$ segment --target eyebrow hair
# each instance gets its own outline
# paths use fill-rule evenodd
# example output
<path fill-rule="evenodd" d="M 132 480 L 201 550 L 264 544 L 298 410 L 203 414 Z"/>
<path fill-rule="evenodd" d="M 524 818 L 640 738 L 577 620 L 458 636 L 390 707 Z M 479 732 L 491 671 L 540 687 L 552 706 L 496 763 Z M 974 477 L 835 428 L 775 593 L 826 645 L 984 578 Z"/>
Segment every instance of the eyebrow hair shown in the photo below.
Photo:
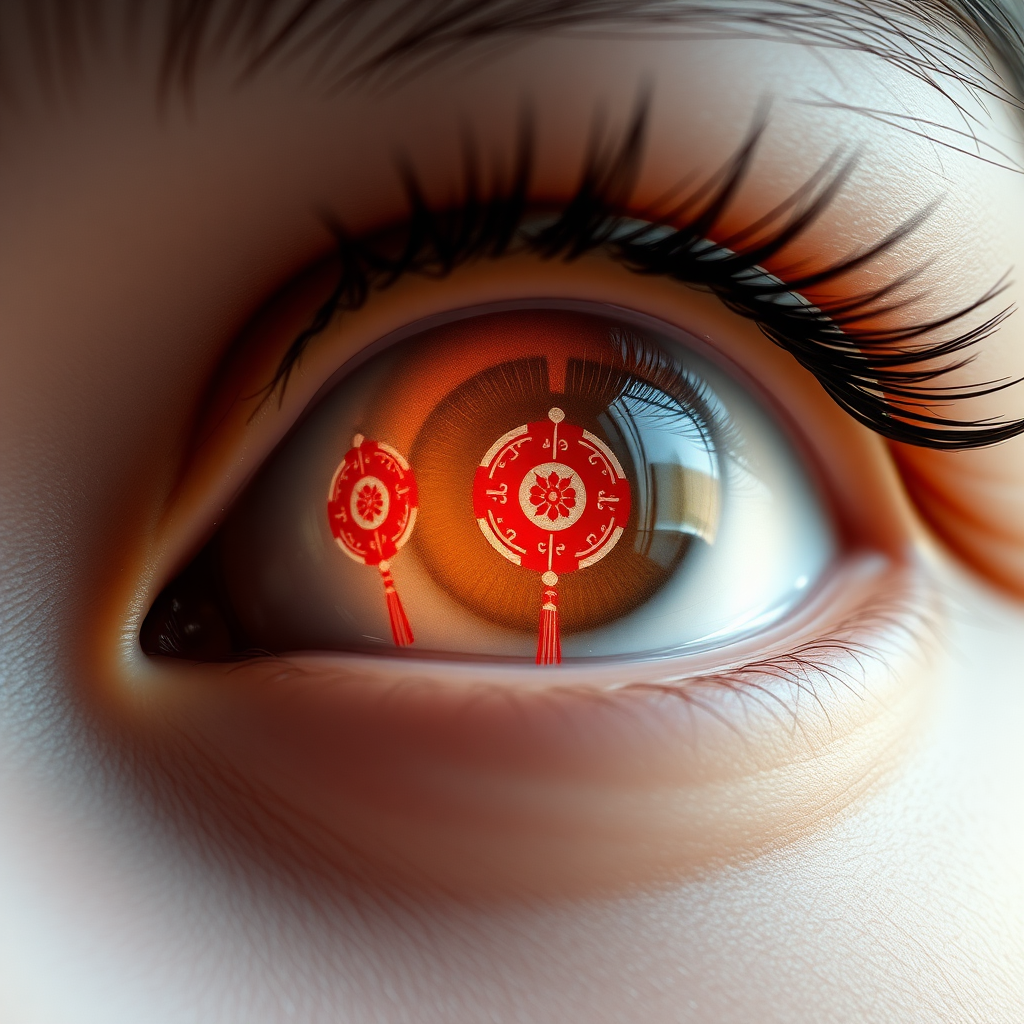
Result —
<path fill-rule="evenodd" d="M 161 55 L 157 87 L 165 99 L 175 92 L 191 95 L 201 69 L 218 58 L 240 61 L 242 78 L 255 77 L 276 63 L 302 60 L 331 87 L 400 82 L 445 61 L 479 58 L 482 50 L 512 46 L 542 34 L 629 35 L 661 34 L 753 37 L 870 53 L 944 92 L 951 81 L 1020 106 L 1024 93 L 1024 4 L 1019 0 L 162 0 L 22 0 L 20 14 L 27 35 L 29 62 L 51 87 L 61 74 L 74 80 L 85 64 L 88 47 L 112 21 L 112 4 L 122 12 L 126 36 L 155 31 Z M 9 50 L 0 43 L 0 94 L 15 93 Z"/>
<path fill-rule="evenodd" d="M 736 34 L 873 53 L 945 92 L 944 83 L 953 80 L 1006 100 L 1024 96 L 1024 10 L 1019 0 L 392 0 L 168 0 L 160 84 L 188 89 L 204 53 L 234 51 L 250 76 L 275 62 L 304 56 L 339 87 L 395 76 L 408 76 L 481 47 L 510 45 L 541 34 L 604 31 L 626 36 L 632 32 Z M 1015 91 L 1010 96 L 1002 85 L 992 55 L 1002 63 Z"/>

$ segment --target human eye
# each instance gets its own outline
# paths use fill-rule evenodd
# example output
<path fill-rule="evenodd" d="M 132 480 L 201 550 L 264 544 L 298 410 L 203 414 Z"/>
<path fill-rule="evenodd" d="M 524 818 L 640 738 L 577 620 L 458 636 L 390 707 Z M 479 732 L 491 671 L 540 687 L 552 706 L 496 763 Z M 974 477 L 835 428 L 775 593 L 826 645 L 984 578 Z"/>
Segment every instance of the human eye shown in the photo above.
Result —
<path fill-rule="evenodd" d="M 266 466 L 184 580 L 164 594 L 142 634 L 151 652 L 207 657 L 236 632 L 235 648 L 282 652 L 337 649 L 531 659 L 547 664 L 597 657 L 677 655 L 728 642 L 778 619 L 817 582 L 836 545 L 821 494 L 772 416 L 712 361 L 697 355 L 698 339 L 672 340 L 667 327 L 627 312 L 553 304 L 447 318 L 383 349 L 335 384 Z M 195 608 L 211 608 L 218 589 L 226 596 L 225 610 L 204 629 Z M 203 565 L 214 572 L 208 594 L 195 589 Z"/>
<path fill-rule="evenodd" d="M 212 690 L 247 681 L 238 716 L 250 726 L 211 740 L 224 755 L 244 758 L 259 735 L 261 762 L 246 768 L 274 789 L 324 756 L 341 761 L 284 799 L 309 813 L 351 816 L 344 846 L 373 877 L 399 876 L 472 891 L 578 891 L 699 868 L 706 857 L 742 856 L 777 841 L 806 806 L 853 799 L 901 744 L 922 701 L 922 664 L 940 604 L 914 517 L 879 456 L 880 434 L 938 450 L 990 443 L 1020 430 L 1012 419 L 965 420 L 934 411 L 927 399 L 957 353 L 1001 324 L 1000 279 L 945 316 L 912 320 L 892 297 L 902 278 L 891 272 L 865 291 L 857 274 L 884 261 L 918 227 L 914 209 L 865 251 L 830 262 L 799 260 L 784 277 L 764 268 L 819 222 L 843 190 L 852 165 L 832 160 L 749 225 L 730 220 L 731 197 L 752 167 L 761 125 L 713 178 L 640 210 L 627 190 L 644 114 L 596 164 L 584 162 L 577 191 L 560 205 L 535 203 L 526 188 L 483 195 L 464 151 L 462 200 L 431 204 L 414 171 L 405 170 L 407 216 L 354 237 L 329 215 L 338 251 L 289 285 L 259 316 L 221 374 L 171 516 L 177 552 L 202 550 L 175 578 L 168 570 L 141 632 L 158 680 L 179 665 Z M 496 773 L 502 784 L 472 796 L 421 781 L 437 762 L 458 776 Z M 592 499 L 592 513 L 571 551 L 526 517 L 548 509 L 569 531 Z M 667 785 L 686 814 L 634 818 L 637 794 Z M 536 786 L 561 788 L 584 779 L 578 808 L 556 822 Z M 843 752 L 842 769 L 807 774 L 804 759 L 823 744 Z M 414 790 L 432 815 L 395 818 L 380 808 Z M 476 485 L 518 459 L 517 439 L 529 439 L 529 473 Z M 942 342 L 891 358 L 885 344 L 946 330 Z M 607 831 L 608 816 L 632 821 L 628 857 Z M 487 510 L 511 494 L 522 520 L 510 528 Z M 288 739 L 263 717 L 288 694 Z M 779 782 L 772 800 L 750 812 L 767 771 Z M 542 459 L 560 440 L 590 448 Z M 529 777 L 527 806 L 510 794 Z M 732 802 L 717 803 L 718 782 L 732 790 Z M 508 812 L 499 832 L 484 823 Z"/>
<path fill-rule="evenodd" d="M 495 552 L 541 579 L 537 663 L 561 662 L 563 623 L 570 652 L 619 654 L 607 625 L 633 653 L 680 651 L 779 615 L 820 575 L 835 543 L 812 487 L 767 417 L 753 426 L 751 397 L 722 403 L 721 371 L 696 354 L 697 338 L 681 345 L 597 306 L 590 314 L 562 309 L 451 315 L 448 324 L 405 325 L 372 345 L 386 352 L 349 358 L 353 370 L 267 468 L 196 565 L 165 593 L 144 626 L 144 646 L 153 653 L 408 647 L 415 641 L 396 580 L 406 575 L 421 639 L 416 652 L 524 656 L 528 576 L 492 559 Z M 478 152 L 465 145 L 461 204 L 433 211 L 412 168 L 404 169 L 410 220 L 373 241 L 351 240 L 338 224 L 340 275 L 330 296 L 287 349 L 267 391 L 283 390 L 309 342 L 345 307 L 362 306 L 371 288 L 387 289 L 408 274 L 444 277 L 466 262 L 517 255 L 569 260 L 599 249 L 637 272 L 708 288 L 802 361 L 854 418 L 895 440 L 942 450 L 993 444 L 1021 431 L 1017 421 L 960 421 L 931 411 L 934 384 L 956 368 L 942 363 L 999 328 L 1005 309 L 938 345 L 902 346 L 989 308 L 1005 289 L 1002 281 L 965 307 L 936 320 L 871 329 L 862 325 L 892 312 L 886 301 L 900 282 L 811 302 L 797 291 L 841 282 L 909 237 L 926 214 L 911 216 L 876 245 L 827 267 L 801 271 L 789 285 L 760 267 L 792 245 L 839 192 L 856 161 L 831 158 L 810 181 L 757 223 L 722 234 L 732 195 L 748 173 L 765 125 L 757 123 L 733 159 L 703 186 L 664 197 L 635 219 L 630 208 L 647 116 L 644 104 L 617 149 L 594 142 L 575 194 L 557 213 L 530 207 L 532 132 L 521 134 L 513 168 L 495 171 L 491 194 L 483 194 Z M 363 574 L 339 558 L 331 537 L 348 560 L 380 568 L 390 627 L 385 630 Z M 712 597 L 724 565 L 745 579 L 731 606 Z M 752 490 L 771 495 L 760 507 L 764 532 L 756 552 Z M 695 593 L 660 593 L 681 566 Z M 545 482 L 565 488 L 571 505 L 542 500 Z M 556 460 L 552 448 L 571 444 L 576 467 Z M 330 479 L 327 516 L 310 519 Z M 958 398 L 983 397 L 991 388 L 959 389 Z M 715 550 L 720 568 L 700 556 L 702 547 Z M 354 441 L 335 466 L 341 436 Z M 391 561 L 413 539 L 400 571 Z M 587 467 L 600 463 L 608 492 Z M 207 624 L 189 610 L 190 601 L 203 607 Z M 601 561 L 598 572 L 567 576 Z M 452 366 L 476 368 L 464 378 Z"/>
<path fill-rule="evenodd" d="M 163 0 L 152 4 L 0 4 L 0 125 L 3 129 L 0 417 L 0 892 L 5 942 L 0 1017 L 21 1020 L 729 1020 L 1014 1019 L 1021 997 L 1020 672 L 1024 582 L 1021 284 L 1020 16 L 1009 0 L 673 3 Z M 592 434 L 628 522 L 598 561 L 561 570 L 548 601 L 542 572 L 495 550 L 474 513 L 474 482 L 494 444 L 523 427 L 555 445 L 555 422 Z M 559 471 L 528 483 L 518 510 L 559 525 L 594 496 L 588 460 Z M 442 418 L 460 393 L 523 361 L 537 369 L 524 409 L 501 387 L 446 451 Z M 342 510 L 371 524 L 395 512 L 392 556 L 336 529 Z M 361 455 L 381 463 L 356 492 L 332 486 Z M 482 489 L 485 502 L 517 491 L 513 478 Z M 462 544 L 477 546 L 471 571 L 452 561 Z M 978 33 L 1005 43 L 998 68 Z M 451 531 L 436 519 L 439 501 L 453 501 Z"/>

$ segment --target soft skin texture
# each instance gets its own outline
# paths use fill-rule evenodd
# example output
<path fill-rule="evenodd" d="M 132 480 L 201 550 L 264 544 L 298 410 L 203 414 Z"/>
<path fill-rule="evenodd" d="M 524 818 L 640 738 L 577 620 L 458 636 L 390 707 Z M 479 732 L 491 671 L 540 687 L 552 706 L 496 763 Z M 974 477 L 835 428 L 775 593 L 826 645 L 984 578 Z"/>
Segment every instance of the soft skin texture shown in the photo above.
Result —
<path fill-rule="evenodd" d="M 388 224 L 404 212 L 393 157 L 408 152 L 429 187 L 448 194 L 466 124 L 486 151 L 508 152 L 524 96 L 538 113 L 538 196 L 568 195 L 599 103 L 622 125 L 643 87 L 655 97 L 640 200 L 728 158 L 766 95 L 773 98 L 770 131 L 734 215 L 747 223 L 798 187 L 840 144 L 862 153 L 843 195 L 796 247 L 792 258 L 825 261 L 871 243 L 922 206 L 942 197 L 937 213 L 899 250 L 858 273 L 851 290 L 925 263 L 914 320 L 970 302 L 1024 260 L 1020 125 L 1004 104 L 955 95 L 974 114 L 984 160 L 821 99 L 959 125 L 951 100 L 873 56 L 766 41 L 542 37 L 452 71 L 441 65 L 387 91 L 326 91 L 300 66 L 273 66 L 239 86 L 227 60 L 200 76 L 190 104 L 156 101 L 157 50 L 144 29 L 132 44 L 101 31 L 73 82 L 42 89 L 27 45 L 7 73 L 20 84 L 0 134 L 0 853 L 0 1018 L 13 1024 L 154 1021 L 676 1022 L 1018 1022 L 1024 1005 L 1024 743 L 1024 608 L 1024 444 L 952 456 L 890 447 L 839 413 L 812 378 L 711 297 L 628 273 L 597 256 L 566 266 L 524 260 L 469 266 L 447 281 L 404 281 L 312 346 L 279 406 L 248 400 L 323 290 L 308 270 L 329 246 L 318 213 L 329 208 L 354 231 Z M 585 715 L 541 686 L 489 668 L 421 671 L 411 689 L 395 661 L 366 664 L 322 652 L 291 663 L 199 667 L 145 658 L 135 640 L 149 602 L 195 551 L 262 460 L 349 355 L 402 324 L 461 305 L 545 296 L 614 303 L 687 327 L 759 383 L 817 468 L 852 551 L 872 554 L 891 570 L 861 581 L 874 617 L 847 615 L 857 587 L 750 648 L 674 668 L 672 682 L 739 666 L 755 683 L 758 658 L 843 635 L 869 652 L 775 691 L 785 713 L 715 692 L 708 718 L 674 714 Z M 1024 320 L 1015 315 L 985 344 L 963 380 L 1015 377 L 1024 370 Z M 577 681 L 590 709 L 623 706 L 619 687 L 647 670 L 606 668 Z M 477 699 L 478 733 L 457 732 L 464 693 L 495 695 L 508 720 Z M 962 415 L 1023 414 L 1019 388 L 965 408 Z M 1004 300 L 1020 302 L 1020 272 Z"/>

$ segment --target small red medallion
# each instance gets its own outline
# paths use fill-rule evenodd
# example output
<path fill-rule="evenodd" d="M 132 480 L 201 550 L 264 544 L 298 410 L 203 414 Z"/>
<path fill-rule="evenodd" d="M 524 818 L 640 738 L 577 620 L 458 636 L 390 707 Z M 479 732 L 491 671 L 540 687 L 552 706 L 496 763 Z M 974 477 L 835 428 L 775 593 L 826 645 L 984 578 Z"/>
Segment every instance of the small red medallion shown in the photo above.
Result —
<path fill-rule="evenodd" d="M 412 644 L 413 638 L 409 623 L 398 596 L 390 570 L 390 561 L 409 538 L 415 525 L 418 503 L 415 477 L 406 459 L 391 446 L 356 435 L 351 448 L 338 466 L 330 486 L 327 509 L 331 531 L 341 549 L 356 562 L 378 567 L 383 580 L 394 642 L 398 647 Z"/>
<path fill-rule="evenodd" d="M 497 552 L 517 565 L 541 573 L 543 586 L 537 664 L 553 664 L 561 661 L 556 588 L 559 575 L 591 566 L 609 553 L 620 539 L 630 514 L 630 489 L 620 464 L 607 445 L 590 432 L 566 422 L 562 409 L 551 408 L 547 420 L 525 424 L 500 437 L 485 454 L 475 474 L 473 494 L 475 516 L 486 539 Z"/>

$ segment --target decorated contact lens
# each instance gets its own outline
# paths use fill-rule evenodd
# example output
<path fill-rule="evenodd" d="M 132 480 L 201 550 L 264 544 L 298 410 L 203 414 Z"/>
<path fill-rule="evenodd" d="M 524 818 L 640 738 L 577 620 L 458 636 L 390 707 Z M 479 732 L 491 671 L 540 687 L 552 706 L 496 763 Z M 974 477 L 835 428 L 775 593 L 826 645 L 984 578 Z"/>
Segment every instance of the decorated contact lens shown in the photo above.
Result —
<path fill-rule="evenodd" d="M 237 505 L 213 546 L 233 615 L 253 645 L 272 652 L 311 649 L 369 650 L 416 655 L 528 659 L 545 666 L 583 657 L 670 651 L 757 626 L 789 607 L 828 559 L 832 540 L 810 480 L 771 418 L 722 370 L 643 318 L 549 305 L 460 315 L 383 341 L 379 351 L 345 374 L 282 445 Z"/>
<path fill-rule="evenodd" d="M 476 471 L 473 488 L 474 512 L 482 532 L 496 552 L 519 567 L 539 573 L 543 588 L 536 662 L 543 665 L 561 662 L 558 592 L 559 575 L 592 566 L 615 548 L 631 515 L 630 491 L 623 470 L 612 450 L 591 432 L 566 421 L 564 410 L 553 406 L 546 420 L 525 424 L 503 435 L 489 448 Z"/>
<path fill-rule="evenodd" d="M 406 459 L 392 446 L 357 435 L 353 438 L 353 446 L 344 456 L 332 479 L 327 502 L 328 522 L 339 547 L 351 558 L 360 564 L 377 567 L 382 577 L 393 642 L 398 647 L 410 645 L 413 641 L 411 629 L 390 570 L 390 561 L 409 538 L 415 525 L 418 503 L 415 477 Z"/>

